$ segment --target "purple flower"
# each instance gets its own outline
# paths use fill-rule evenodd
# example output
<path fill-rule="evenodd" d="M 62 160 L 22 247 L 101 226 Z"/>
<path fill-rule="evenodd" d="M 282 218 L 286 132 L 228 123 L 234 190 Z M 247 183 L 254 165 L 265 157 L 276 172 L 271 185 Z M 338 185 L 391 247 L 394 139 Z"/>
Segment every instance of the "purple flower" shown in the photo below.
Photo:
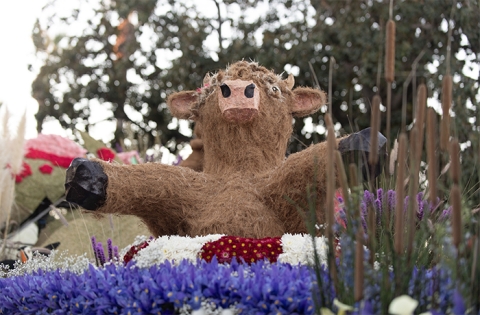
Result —
<path fill-rule="evenodd" d="M 96 265 L 99 266 L 99 263 L 97 255 L 97 245 L 96 238 L 97 237 L 93 236 L 91 238 L 92 247 L 94 254 L 96 262 Z"/>
<path fill-rule="evenodd" d="M 99 262 L 99 266 L 103 266 L 104 265 L 106 261 L 105 259 L 105 255 L 102 243 L 98 241 L 96 249 L 96 254 Z"/>
<path fill-rule="evenodd" d="M 396 200 L 396 192 L 393 190 L 389 190 L 387 193 L 388 211 L 392 213 L 394 212 Z"/>
<path fill-rule="evenodd" d="M 113 252 L 114 258 L 117 260 L 115 261 L 120 261 L 119 253 L 118 248 L 118 246 L 113 246 Z"/>
<path fill-rule="evenodd" d="M 108 256 L 108 260 L 111 261 L 112 261 L 114 256 L 113 255 L 112 241 L 109 237 L 109 239 L 107 239 L 107 244 Z"/>

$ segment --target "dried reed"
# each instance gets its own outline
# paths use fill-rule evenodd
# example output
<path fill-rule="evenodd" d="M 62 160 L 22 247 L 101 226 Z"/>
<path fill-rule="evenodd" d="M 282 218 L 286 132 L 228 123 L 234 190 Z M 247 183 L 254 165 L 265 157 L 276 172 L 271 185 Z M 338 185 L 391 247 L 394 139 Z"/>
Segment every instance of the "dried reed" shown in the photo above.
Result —
<path fill-rule="evenodd" d="M 460 148 L 459 144 L 458 139 L 454 138 L 453 137 L 450 143 L 450 156 L 451 160 L 450 171 L 451 178 L 453 183 L 458 185 L 460 181 L 460 174 L 461 170 L 460 163 Z"/>
<path fill-rule="evenodd" d="M 326 212 L 327 226 L 327 236 L 329 239 L 333 237 L 334 211 L 335 180 L 335 153 L 336 147 L 335 134 L 332 120 L 330 114 L 327 113 L 325 116 L 325 121 L 328 133 L 327 136 L 327 180 Z"/>
<path fill-rule="evenodd" d="M 405 194 L 404 190 L 405 168 L 407 145 L 407 138 L 405 134 L 401 133 L 399 137 L 398 161 L 397 168 L 396 193 L 395 220 L 395 237 L 394 244 L 395 250 L 398 255 L 402 254 L 404 250 L 404 198 Z"/>
<path fill-rule="evenodd" d="M 359 228 L 357 231 L 356 236 L 355 260 L 354 281 L 354 297 L 355 301 L 359 301 L 363 299 L 364 273 L 364 255 L 363 240 L 363 236 L 362 229 Z"/>
<path fill-rule="evenodd" d="M 369 156 L 369 164 L 376 165 L 378 161 L 378 150 L 377 152 L 378 144 L 378 134 L 380 127 L 380 107 L 381 99 L 379 95 L 375 95 L 372 100 L 371 119 L 371 136 L 370 143 L 373 150 L 370 151 Z"/>
<path fill-rule="evenodd" d="M 451 219 L 452 225 L 453 245 L 458 249 L 461 243 L 462 235 L 462 230 L 461 207 L 461 194 L 459 186 L 457 184 L 453 184 L 450 193 L 450 201 L 452 208 Z"/>
<path fill-rule="evenodd" d="M 448 146 L 450 134 L 450 116 L 449 112 L 451 107 L 452 99 L 452 75 L 447 74 L 443 77 L 442 84 L 442 116 L 440 134 L 440 149 L 444 151 L 448 150 Z"/>
<path fill-rule="evenodd" d="M 427 134 L 426 139 L 429 141 L 426 141 L 427 151 L 427 158 L 428 164 L 427 175 L 429 191 L 429 199 L 432 204 L 436 204 L 437 192 L 436 182 L 437 178 L 437 168 L 436 141 L 437 136 L 436 127 L 436 114 L 434 109 L 430 107 L 427 110 Z"/>
<path fill-rule="evenodd" d="M 395 37 L 396 27 L 395 22 L 391 19 L 389 19 L 386 25 L 386 39 L 385 62 L 385 78 L 387 82 L 391 83 L 394 81 L 395 69 Z"/>
<path fill-rule="evenodd" d="M 424 135 L 425 119 L 426 111 L 427 89 L 425 84 L 421 84 L 418 88 L 417 97 L 417 108 L 415 120 L 415 125 L 417 128 L 418 133 L 418 137 L 415 143 L 416 147 L 415 149 L 416 153 L 415 158 L 417 162 L 420 162 L 423 149 Z"/>

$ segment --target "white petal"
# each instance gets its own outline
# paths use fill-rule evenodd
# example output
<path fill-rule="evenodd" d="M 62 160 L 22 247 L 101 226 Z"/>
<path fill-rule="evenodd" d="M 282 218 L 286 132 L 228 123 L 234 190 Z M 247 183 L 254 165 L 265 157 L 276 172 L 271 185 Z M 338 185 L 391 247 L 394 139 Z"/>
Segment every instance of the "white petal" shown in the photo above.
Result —
<path fill-rule="evenodd" d="M 389 306 L 389 313 L 395 315 L 408 315 L 413 314 L 414 311 L 418 305 L 418 301 L 414 300 L 410 296 L 406 295 L 402 295 L 398 297 L 397 297 L 393 300 L 392 301 Z"/>

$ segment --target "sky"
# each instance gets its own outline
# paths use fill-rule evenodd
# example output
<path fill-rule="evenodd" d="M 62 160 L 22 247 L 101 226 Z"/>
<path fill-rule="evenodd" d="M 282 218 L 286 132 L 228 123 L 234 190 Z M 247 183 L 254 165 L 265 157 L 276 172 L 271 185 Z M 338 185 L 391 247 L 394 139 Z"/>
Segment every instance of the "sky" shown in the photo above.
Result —
<path fill-rule="evenodd" d="M 10 112 L 14 115 L 13 119 L 18 119 L 27 110 L 27 138 L 31 138 L 36 136 L 36 122 L 34 116 L 38 109 L 37 102 L 31 97 L 30 86 L 36 75 L 28 70 L 28 64 L 35 61 L 34 48 L 31 38 L 31 32 L 37 16 L 41 13 L 41 8 L 48 1 L 44 0 L 17 0 L 13 1 L 0 1 L 0 37 L 2 40 L 2 49 L 0 49 L 0 102 L 7 106 Z"/>

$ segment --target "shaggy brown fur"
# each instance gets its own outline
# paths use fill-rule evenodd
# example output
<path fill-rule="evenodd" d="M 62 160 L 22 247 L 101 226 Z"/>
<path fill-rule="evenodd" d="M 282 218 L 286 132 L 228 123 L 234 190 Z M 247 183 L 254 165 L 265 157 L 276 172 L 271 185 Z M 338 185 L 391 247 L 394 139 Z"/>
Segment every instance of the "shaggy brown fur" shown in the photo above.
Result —
<path fill-rule="evenodd" d="M 289 197 L 299 205 L 307 206 L 306 187 L 316 181 L 317 197 L 317 216 L 320 222 L 324 222 L 325 177 L 326 169 L 326 143 L 316 144 L 285 159 L 286 148 L 292 132 L 292 117 L 301 117 L 317 111 L 325 102 L 325 95 L 322 91 L 302 87 L 293 89 L 293 76 L 285 80 L 258 64 L 242 61 L 233 64 L 225 70 L 206 77 L 201 92 L 187 91 L 176 93 L 169 97 L 168 104 L 171 111 L 178 118 L 194 118 L 202 127 L 202 137 L 204 148 L 204 170 L 200 173 L 188 168 L 151 163 L 136 165 L 118 165 L 99 161 L 108 177 L 107 198 L 105 204 L 97 212 L 104 213 L 132 214 L 142 218 L 154 236 L 170 234 L 188 235 L 192 236 L 219 233 L 247 237 L 279 236 L 285 233 L 306 233 L 305 222 L 296 208 L 284 197 Z M 230 82 L 239 79 L 248 83 L 253 82 L 260 101 L 257 115 L 252 120 L 246 121 L 243 115 L 240 123 L 228 122 L 219 107 L 220 87 L 225 81 Z M 232 92 L 232 97 L 238 92 Z"/>

